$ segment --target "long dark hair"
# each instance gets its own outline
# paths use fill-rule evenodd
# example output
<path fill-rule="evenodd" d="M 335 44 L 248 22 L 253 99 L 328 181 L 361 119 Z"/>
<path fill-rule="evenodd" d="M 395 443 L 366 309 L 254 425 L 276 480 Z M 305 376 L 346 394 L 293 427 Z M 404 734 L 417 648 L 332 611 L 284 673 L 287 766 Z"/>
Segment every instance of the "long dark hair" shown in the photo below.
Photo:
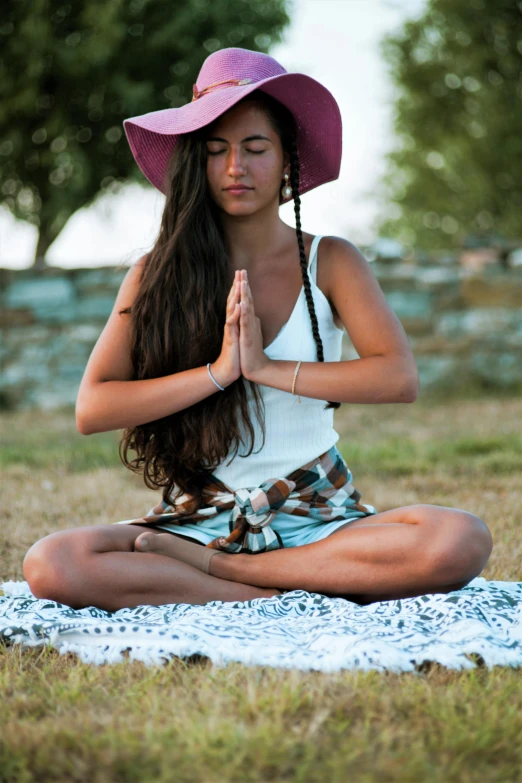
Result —
<path fill-rule="evenodd" d="M 198 131 L 180 135 L 168 165 L 166 200 L 157 239 L 145 262 L 138 293 L 131 307 L 120 310 L 120 314 L 131 313 L 131 357 L 137 380 L 161 377 L 202 366 L 217 359 L 221 350 L 226 314 L 226 302 L 230 287 L 229 262 L 219 210 L 208 192 L 206 173 L 207 153 L 205 139 L 210 127 L 206 126 Z M 253 452 L 255 433 L 250 417 L 249 390 L 259 419 L 265 443 L 264 403 L 258 385 L 241 376 L 222 392 L 212 394 L 187 408 L 162 418 L 124 430 L 119 449 L 122 463 L 134 472 L 143 472 L 145 484 L 151 489 L 164 488 L 163 500 L 174 504 L 183 492 L 194 498 L 193 509 L 202 504 L 205 481 L 234 447 L 233 459 L 243 441 L 240 418 L 250 436 L 249 452 L 238 456 L 247 457 Z M 319 363 L 325 360 L 309 279 L 300 218 L 299 178 L 300 174 L 296 124 L 292 113 L 278 101 L 257 89 L 244 98 L 264 110 L 290 159 L 291 171 L 290 177 L 296 218 L 296 232 L 304 289 Z M 324 409 L 341 407 L 339 402 L 328 402 Z M 138 454 L 131 462 L 127 458 L 129 448 Z"/>

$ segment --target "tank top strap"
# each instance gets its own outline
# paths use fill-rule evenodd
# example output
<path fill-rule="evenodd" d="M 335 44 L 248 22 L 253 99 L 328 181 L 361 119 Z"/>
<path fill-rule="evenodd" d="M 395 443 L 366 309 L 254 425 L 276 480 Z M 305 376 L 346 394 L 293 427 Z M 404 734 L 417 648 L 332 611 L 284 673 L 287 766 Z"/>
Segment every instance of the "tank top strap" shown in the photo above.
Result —
<path fill-rule="evenodd" d="M 317 256 L 317 249 L 320 241 L 323 235 L 318 235 L 314 237 L 311 245 L 309 258 L 308 269 L 308 273 L 315 284 L 316 282 L 317 266 L 314 262 Z"/>

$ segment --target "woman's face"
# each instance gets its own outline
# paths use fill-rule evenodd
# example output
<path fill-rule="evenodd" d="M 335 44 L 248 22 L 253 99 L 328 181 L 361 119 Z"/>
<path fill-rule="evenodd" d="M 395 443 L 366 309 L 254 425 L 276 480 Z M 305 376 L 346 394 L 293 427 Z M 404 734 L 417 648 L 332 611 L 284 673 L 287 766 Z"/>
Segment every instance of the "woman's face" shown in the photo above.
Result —
<path fill-rule="evenodd" d="M 238 103 L 219 118 L 206 135 L 207 159 L 207 177 L 211 196 L 218 206 L 231 215 L 246 215 L 253 214 L 269 204 L 275 204 L 277 210 L 279 204 L 279 195 L 285 171 L 290 174 L 289 162 L 285 167 L 284 155 L 279 136 L 273 129 L 265 113 L 256 106 Z M 226 189 L 235 184 L 243 185 L 250 189 L 235 193 Z"/>

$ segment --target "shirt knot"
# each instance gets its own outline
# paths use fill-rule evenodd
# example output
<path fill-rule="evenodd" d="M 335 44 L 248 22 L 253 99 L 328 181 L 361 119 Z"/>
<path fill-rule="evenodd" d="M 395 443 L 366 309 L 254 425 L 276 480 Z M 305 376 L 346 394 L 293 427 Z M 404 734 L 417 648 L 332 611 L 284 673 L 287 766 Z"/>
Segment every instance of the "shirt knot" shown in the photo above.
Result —
<path fill-rule="evenodd" d="M 233 522 L 240 516 L 244 517 L 252 528 L 260 529 L 270 524 L 280 507 L 285 504 L 290 494 L 296 488 L 296 482 L 285 478 L 267 480 L 257 487 L 247 488 L 240 488 L 233 491 L 234 503 L 232 514 Z"/>

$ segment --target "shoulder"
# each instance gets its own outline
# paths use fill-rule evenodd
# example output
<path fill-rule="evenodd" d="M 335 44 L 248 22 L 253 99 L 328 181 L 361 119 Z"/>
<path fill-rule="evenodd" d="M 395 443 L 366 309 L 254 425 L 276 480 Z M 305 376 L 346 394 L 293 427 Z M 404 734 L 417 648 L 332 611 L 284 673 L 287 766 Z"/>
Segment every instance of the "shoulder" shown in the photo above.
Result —
<path fill-rule="evenodd" d="M 362 253 L 354 243 L 342 237 L 329 235 L 322 237 L 319 247 L 324 265 L 332 269 L 339 267 L 352 267 L 369 266 L 369 263 Z"/>
<path fill-rule="evenodd" d="M 133 282 L 137 284 L 141 283 L 143 276 L 144 271 L 150 257 L 150 253 L 147 253 L 142 256 L 135 262 L 132 265 L 129 269 L 128 276 Z"/>
<path fill-rule="evenodd" d="M 146 265 L 147 264 L 151 254 L 149 251 L 148 253 L 146 253 L 137 260 L 133 266 L 137 268 L 142 270 Z"/>
<path fill-rule="evenodd" d="M 345 289 L 349 280 L 358 277 L 375 278 L 369 262 L 355 244 L 342 237 L 330 235 L 321 238 L 318 248 L 318 256 L 320 260 L 318 267 L 321 280 L 321 287 L 335 310 L 335 293 L 339 294 L 339 289 Z"/>
<path fill-rule="evenodd" d="M 148 253 L 141 257 L 128 268 L 126 273 L 121 282 L 116 300 L 115 307 L 119 309 L 123 303 L 126 309 L 131 305 L 139 291 L 142 282 L 144 270 L 150 254 Z"/>
<path fill-rule="evenodd" d="M 123 264 L 116 267 L 116 270 L 125 269 L 128 271 L 126 277 L 130 277 L 133 278 L 137 276 L 142 274 L 145 267 L 150 257 L 151 253 L 149 252 L 140 257 L 138 260 L 131 262 L 129 266 Z"/>

